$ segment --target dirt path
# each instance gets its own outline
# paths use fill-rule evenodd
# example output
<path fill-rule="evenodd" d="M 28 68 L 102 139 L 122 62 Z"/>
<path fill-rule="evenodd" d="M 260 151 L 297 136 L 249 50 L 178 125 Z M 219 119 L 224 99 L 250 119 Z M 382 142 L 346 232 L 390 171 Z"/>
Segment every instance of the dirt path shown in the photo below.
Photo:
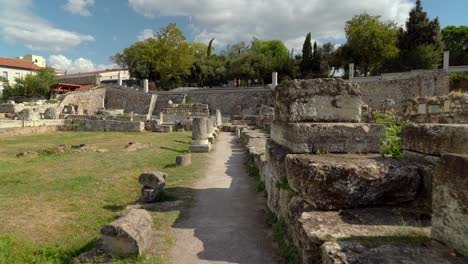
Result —
<path fill-rule="evenodd" d="M 195 194 L 194 206 L 190 209 L 188 217 L 178 222 L 174 228 L 175 235 L 177 239 L 171 253 L 174 264 L 214 263 L 278 263 L 266 223 L 261 197 L 256 193 L 254 180 L 246 174 L 244 167 L 245 154 L 233 136 L 228 133 L 220 133 L 216 144 L 215 151 L 210 156 L 206 176 L 194 185 Z"/>

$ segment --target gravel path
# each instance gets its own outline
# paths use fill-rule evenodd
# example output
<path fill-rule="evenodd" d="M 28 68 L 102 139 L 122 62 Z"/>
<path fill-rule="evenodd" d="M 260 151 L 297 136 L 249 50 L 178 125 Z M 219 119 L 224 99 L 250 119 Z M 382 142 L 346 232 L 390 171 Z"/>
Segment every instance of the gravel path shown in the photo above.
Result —
<path fill-rule="evenodd" d="M 217 263 L 278 263 L 280 259 L 276 256 L 269 228 L 266 223 L 264 207 L 265 202 L 263 196 L 255 191 L 255 184 L 253 178 L 247 175 L 244 168 L 245 154 L 233 135 L 229 133 L 220 133 L 216 144 L 214 153 L 211 153 L 206 175 L 192 187 L 195 191 L 194 204 L 187 217 L 177 222 L 174 227 L 176 241 L 171 253 L 174 264 Z"/>

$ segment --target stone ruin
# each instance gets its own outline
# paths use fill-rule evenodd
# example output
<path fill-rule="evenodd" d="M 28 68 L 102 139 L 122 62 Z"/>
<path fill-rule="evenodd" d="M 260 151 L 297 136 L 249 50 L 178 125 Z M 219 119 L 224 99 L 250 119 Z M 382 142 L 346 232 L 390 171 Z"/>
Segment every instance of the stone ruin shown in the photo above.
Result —
<path fill-rule="evenodd" d="M 399 160 L 382 156 L 380 142 L 385 136 L 385 126 L 378 124 L 361 122 L 363 102 L 360 97 L 359 87 L 354 83 L 331 79 L 293 81 L 279 86 L 275 90 L 274 116 L 271 125 L 271 136 L 261 131 L 242 125 L 235 128 L 240 141 L 248 150 L 250 158 L 258 168 L 266 191 L 268 208 L 276 215 L 286 221 L 288 238 L 297 249 L 303 263 L 466 263 L 468 254 L 468 235 L 466 226 L 468 222 L 467 197 L 468 125 L 424 125 L 414 124 L 405 126 L 402 132 L 403 159 Z M 424 245 L 417 241 L 426 241 Z"/>
<path fill-rule="evenodd" d="M 165 182 L 167 177 L 167 173 L 157 172 L 145 172 L 140 175 L 138 180 L 143 186 L 141 190 L 141 201 L 145 203 L 151 203 L 156 201 L 160 194 L 164 191 L 165 187 Z"/>

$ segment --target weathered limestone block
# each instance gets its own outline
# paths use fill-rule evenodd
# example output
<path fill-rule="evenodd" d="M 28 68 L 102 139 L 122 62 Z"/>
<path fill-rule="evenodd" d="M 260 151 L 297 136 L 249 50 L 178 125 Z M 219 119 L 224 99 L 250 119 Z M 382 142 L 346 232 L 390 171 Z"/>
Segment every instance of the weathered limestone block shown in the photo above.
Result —
<path fill-rule="evenodd" d="M 316 208 L 324 210 L 333 210 L 347 208 L 353 208 L 374 205 L 393 205 L 411 201 L 416 197 L 420 184 L 420 176 L 416 167 L 390 158 L 385 158 L 378 154 L 370 155 L 341 154 L 311 155 L 291 154 L 286 156 L 286 171 L 290 187 Z"/>
<path fill-rule="evenodd" d="M 433 208 L 432 237 L 443 242 L 452 247 L 462 254 L 468 257 L 468 155 L 450 154 L 443 154 L 441 160 L 434 173 L 433 186 L 433 198 L 432 202 Z"/>
<path fill-rule="evenodd" d="M 402 239 L 406 237 L 410 238 L 416 236 L 429 238 L 430 234 L 430 215 L 422 214 L 418 211 L 413 211 L 408 208 L 393 208 L 389 207 L 373 208 L 348 209 L 337 211 L 316 211 L 310 208 L 307 203 L 298 197 L 294 197 L 290 203 L 290 209 L 288 231 L 294 244 L 297 248 L 302 259 L 302 263 L 321 263 L 320 252 L 320 248 L 324 242 L 356 238 L 366 238 L 375 240 L 388 238 L 389 240 Z M 354 263 L 375 263 L 373 262 L 351 262 Z"/>
<path fill-rule="evenodd" d="M 167 174 L 162 172 L 144 172 L 146 173 L 142 173 L 139 177 L 139 183 L 143 185 L 144 186 L 149 187 L 155 189 L 164 189 L 165 185 L 165 181 L 167 177 Z"/>
<path fill-rule="evenodd" d="M 44 113 L 44 119 L 56 119 L 58 118 L 58 114 L 56 110 L 56 108 L 52 107 L 50 107 L 46 109 Z"/>
<path fill-rule="evenodd" d="M 143 186 L 141 190 L 141 201 L 144 203 L 152 203 L 156 201 L 158 197 L 162 190 L 160 189 L 155 189 L 145 186 Z"/>
<path fill-rule="evenodd" d="M 289 186 L 286 173 L 285 159 L 289 152 L 289 150 L 277 144 L 273 140 L 268 140 L 266 144 L 266 152 L 267 168 L 264 177 L 265 187 L 267 194 L 267 204 L 270 210 L 284 219 L 288 219 L 289 209 L 289 203 L 292 197 L 296 195 Z"/>
<path fill-rule="evenodd" d="M 205 117 L 201 118 L 196 118 L 193 120 L 192 127 L 192 143 L 190 147 L 190 151 L 194 153 L 210 152 L 211 150 L 211 144 L 208 139 L 210 130 L 209 129 L 209 125 L 210 119 Z"/>
<path fill-rule="evenodd" d="M 222 115 L 221 110 L 217 109 L 216 110 L 216 126 L 219 127 L 221 126 L 223 122 L 222 119 Z"/>
<path fill-rule="evenodd" d="M 271 138 L 276 142 L 290 149 L 292 153 L 302 154 L 305 153 L 314 153 L 318 152 L 327 153 L 379 153 L 381 149 L 380 144 L 381 139 L 385 137 L 385 126 L 380 124 L 348 123 L 285 123 L 276 121 L 272 123 L 271 134 Z"/>
<path fill-rule="evenodd" d="M 311 80 L 294 80 L 277 86 L 274 93 L 275 99 L 275 119 L 284 122 L 361 122 L 361 108 L 364 103 L 361 99 L 361 95 L 357 84 L 337 79 L 313 79 Z"/>
<path fill-rule="evenodd" d="M 467 263 L 468 259 L 458 256 L 454 256 L 451 250 L 436 242 L 426 245 L 408 242 L 404 243 L 392 243 L 388 244 L 376 243 L 372 244 L 366 243 L 362 243 L 358 241 L 340 241 L 338 242 L 327 242 L 322 245 L 321 250 L 322 264 L 343 264 L 366 263 L 392 264 L 401 263 L 442 264 L 458 264 Z"/>
<path fill-rule="evenodd" d="M 438 156 L 445 152 L 463 154 L 468 154 L 468 124 L 410 124 L 403 127 L 402 132 L 402 147 L 404 150 L 408 150 L 426 154 L 434 155 Z"/>
<path fill-rule="evenodd" d="M 164 133 L 172 133 L 173 127 L 170 125 L 153 125 L 152 130 L 153 132 Z"/>
<path fill-rule="evenodd" d="M 39 121 L 40 119 L 40 113 L 34 109 L 28 108 L 24 109 L 18 113 L 18 119 L 26 121 Z"/>
<path fill-rule="evenodd" d="M 115 221 L 103 227 L 101 231 L 102 236 L 99 245 L 99 249 L 115 257 L 123 257 L 136 256 L 141 254 L 148 250 L 151 242 L 152 232 L 152 217 L 146 210 L 140 209 L 131 209 L 124 215 Z"/>
<path fill-rule="evenodd" d="M 176 165 L 179 166 L 187 166 L 191 164 L 192 163 L 191 154 L 181 154 L 183 155 L 178 155 L 176 158 Z"/>
<path fill-rule="evenodd" d="M 430 211 L 432 210 L 432 186 L 433 172 L 440 159 L 439 157 L 430 155 L 422 154 L 417 152 L 409 151 L 403 151 L 402 160 L 417 167 L 418 171 L 421 176 L 421 183 L 419 191 L 415 201 L 414 200 L 414 205 L 422 209 Z"/>

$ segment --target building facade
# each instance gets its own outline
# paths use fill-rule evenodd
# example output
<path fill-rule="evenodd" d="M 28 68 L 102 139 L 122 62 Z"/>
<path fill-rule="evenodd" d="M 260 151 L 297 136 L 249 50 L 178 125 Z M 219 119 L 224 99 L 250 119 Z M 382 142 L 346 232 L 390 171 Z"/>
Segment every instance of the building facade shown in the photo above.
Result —
<path fill-rule="evenodd" d="M 21 59 L 4 58 L 0 57 L 0 76 L 5 80 L 11 85 L 16 84 L 16 79 L 20 79 L 24 77 L 29 74 L 36 74 L 37 69 L 38 70 L 42 68 L 31 62 Z M 3 90 L 3 82 L 0 82 L 0 95 Z"/>
<path fill-rule="evenodd" d="M 70 74 L 66 74 L 57 76 L 58 81 L 62 83 L 74 84 L 79 85 L 99 85 L 101 82 L 118 81 L 119 77 L 124 81 L 130 79 L 130 74 L 128 69 L 111 69 L 113 70 L 108 70 L 89 72 L 78 73 Z"/>

